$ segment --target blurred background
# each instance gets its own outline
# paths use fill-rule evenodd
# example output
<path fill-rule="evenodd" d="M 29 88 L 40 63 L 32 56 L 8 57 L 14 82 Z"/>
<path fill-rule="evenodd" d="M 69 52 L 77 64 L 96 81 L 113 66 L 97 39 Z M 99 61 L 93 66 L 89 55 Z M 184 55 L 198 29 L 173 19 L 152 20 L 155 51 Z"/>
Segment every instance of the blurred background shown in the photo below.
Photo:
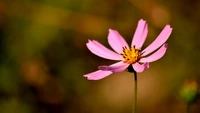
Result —
<path fill-rule="evenodd" d="M 108 28 L 116 29 L 130 44 L 138 22 L 141 18 L 147 21 L 149 31 L 147 39 L 144 45 L 145 49 L 159 34 L 166 24 L 170 24 L 173 29 L 173 31 L 168 41 L 169 47 L 165 56 L 158 61 L 150 64 L 150 68 L 144 72 L 138 74 L 138 96 L 137 113 L 180 113 L 186 111 L 186 105 L 180 97 L 179 92 L 185 81 L 192 79 L 199 85 L 200 79 L 199 62 L 200 54 L 199 50 L 200 46 L 199 40 L 200 24 L 200 0 L 101 0 L 0 0 L 0 112 L 3 113 L 131 113 L 133 101 L 133 89 L 134 81 L 133 74 L 125 71 L 121 73 L 114 74 L 104 79 L 97 81 L 90 81 L 83 77 L 83 75 L 97 70 L 98 65 L 108 65 L 114 62 L 93 55 L 86 47 L 87 39 L 93 39 L 98 41 L 110 48 L 107 42 Z M 200 113 L 200 100 L 198 97 L 195 102 L 190 105 L 190 113 Z"/>

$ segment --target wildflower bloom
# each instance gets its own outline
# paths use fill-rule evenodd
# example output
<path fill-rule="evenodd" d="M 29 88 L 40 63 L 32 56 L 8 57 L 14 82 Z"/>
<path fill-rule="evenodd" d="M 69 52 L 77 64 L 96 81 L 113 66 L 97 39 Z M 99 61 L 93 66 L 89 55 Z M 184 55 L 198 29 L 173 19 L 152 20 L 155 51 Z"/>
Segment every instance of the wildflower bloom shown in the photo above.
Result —
<path fill-rule="evenodd" d="M 107 59 L 120 61 L 116 63 L 108 66 L 99 66 L 97 71 L 87 74 L 83 76 L 86 77 L 90 80 L 98 80 L 108 76 L 109 75 L 113 73 L 121 72 L 128 68 L 130 66 L 137 72 L 143 72 L 144 70 L 149 68 L 149 62 L 152 62 L 157 60 L 161 58 L 165 53 L 168 47 L 166 43 L 165 43 L 169 37 L 172 31 L 172 29 L 169 24 L 165 26 L 165 27 L 159 35 L 148 47 L 141 51 L 141 48 L 147 36 L 148 30 L 148 26 L 146 22 L 142 18 L 138 23 L 137 28 L 133 37 L 133 38 L 131 46 L 130 48 L 127 43 L 121 35 L 115 30 L 109 29 L 108 40 L 109 45 L 116 51 L 114 52 L 101 44 L 97 41 L 93 40 L 89 40 L 87 44 L 86 45 L 89 50 L 94 54 L 98 56 Z"/>

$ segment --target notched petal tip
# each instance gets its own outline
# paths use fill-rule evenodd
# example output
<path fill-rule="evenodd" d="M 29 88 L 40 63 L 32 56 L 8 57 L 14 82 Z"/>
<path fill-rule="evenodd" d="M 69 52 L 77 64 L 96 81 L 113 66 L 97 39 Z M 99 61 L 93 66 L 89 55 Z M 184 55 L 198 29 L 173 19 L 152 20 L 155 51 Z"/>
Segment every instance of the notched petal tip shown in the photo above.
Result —
<path fill-rule="evenodd" d="M 111 74 L 113 73 L 110 71 L 104 71 L 98 70 L 96 71 L 88 74 L 82 75 L 85 77 L 89 80 L 99 80 L 104 78 L 110 75 Z"/>
<path fill-rule="evenodd" d="M 146 24 L 146 20 L 142 19 L 140 19 L 139 22 L 145 22 Z"/>
<path fill-rule="evenodd" d="M 139 19 L 138 26 L 143 26 L 147 25 L 146 21 L 142 19 L 140 21 Z"/>
<path fill-rule="evenodd" d="M 93 79 L 92 78 L 92 77 L 88 75 L 84 75 L 82 76 L 88 79 L 86 80 L 95 80 Z"/>
<path fill-rule="evenodd" d="M 86 45 L 87 46 L 92 43 L 92 40 L 88 39 L 88 43 L 87 41 Z"/>
<path fill-rule="evenodd" d="M 164 27 L 168 27 L 171 28 L 169 24 L 168 24 Z"/>
<path fill-rule="evenodd" d="M 90 43 L 91 42 L 87 42 L 86 45 L 88 47 Z"/>
<path fill-rule="evenodd" d="M 168 24 L 164 27 L 168 27 L 172 29 L 171 27 L 172 26 Z"/>
<path fill-rule="evenodd" d="M 89 77 L 86 78 L 89 80 L 95 80 Z M 98 80 L 100 80 L 99 78 Z"/>
<path fill-rule="evenodd" d="M 116 30 L 109 28 L 109 32 L 111 32 L 116 31 Z"/>
<path fill-rule="evenodd" d="M 173 29 L 174 28 L 170 28 L 172 27 L 168 24 L 163 28 L 168 31 L 172 31 Z"/>
<path fill-rule="evenodd" d="M 88 43 L 93 41 L 89 39 L 88 38 Z"/>

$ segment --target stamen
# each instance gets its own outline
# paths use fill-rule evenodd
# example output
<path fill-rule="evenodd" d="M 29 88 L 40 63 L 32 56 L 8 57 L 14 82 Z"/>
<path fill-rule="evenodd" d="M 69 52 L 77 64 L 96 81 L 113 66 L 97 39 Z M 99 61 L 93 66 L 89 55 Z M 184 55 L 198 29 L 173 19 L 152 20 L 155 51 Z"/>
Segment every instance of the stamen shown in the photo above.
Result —
<path fill-rule="evenodd" d="M 125 62 L 131 64 L 132 64 L 139 61 L 141 57 L 141 51 L 140 53 L 141 49 L 136 49 L 134 44 L 133 47 L 132 46 L 129 50 L 126 46 L 122 47 L 123 51 L 121 54 L 124 59 Z"/>

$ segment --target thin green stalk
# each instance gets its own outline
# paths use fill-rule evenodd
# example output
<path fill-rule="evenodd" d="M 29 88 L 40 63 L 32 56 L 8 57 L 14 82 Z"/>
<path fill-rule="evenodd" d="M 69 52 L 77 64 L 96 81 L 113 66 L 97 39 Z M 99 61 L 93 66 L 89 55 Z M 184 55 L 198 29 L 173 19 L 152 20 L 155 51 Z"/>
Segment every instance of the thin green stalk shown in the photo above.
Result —
<path fill-rule="evenodd" d="M 132 113 L 136 113 L 136 109 L 137 99 L 137 74 L 134 70 L 134 81 L 135 79 L 134 84 L 134 99 L 133 102 L 134 100 L 133 105 Z"/>
<path fill-rule="evenodd" d="M 186 108 L 186 113 L 189 113 L 189 109 L 190 105 L 191 104 L 187 103 Z"/>

